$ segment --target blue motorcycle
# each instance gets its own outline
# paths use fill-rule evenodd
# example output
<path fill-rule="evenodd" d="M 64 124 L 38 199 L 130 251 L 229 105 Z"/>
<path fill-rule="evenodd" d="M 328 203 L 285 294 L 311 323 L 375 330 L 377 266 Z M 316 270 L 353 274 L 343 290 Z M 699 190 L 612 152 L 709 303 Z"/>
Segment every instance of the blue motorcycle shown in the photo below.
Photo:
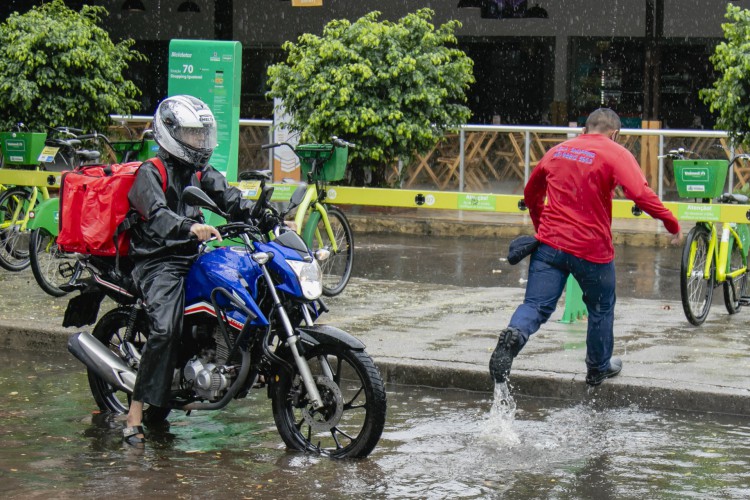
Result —
<path fill-rule="evenodd" d="M 334 457 L 365 457 L 376 447 L 385 425 L 386 395 L 382 379 L 363 343 L 348 333 L 332 326 L 315 324 L 316 319 L 327 310 L 322 300 L 322 274 L 319 262 L 327 257 L 325 248 L 313 254 L 299 236 L 279 223 L 271 234 L 262 234 L 256 226 L 244 223 L 230 223 L 218 227 L 223 239 L 233 243 L 225 246 L 204 245 L 188 275 L 181 350 L 172 385 L 172 401 L 169 408 L 145 407 L 144 422 L 153 424 L 166 419 L 171 410 L 217 410 L 257 389 L 265 389 L 271 401 L 275 424 L 285 444 L 291 449 L 318 453 Z M 71 300 L 65 319 L 67 325 L 81 326 L 95 323 L 99 304 L 106 294 L 120 305 L 102 316 L 91 333 L 79 332 L 70 337 L 68 348 L 87 367 L 90 389 L 98 406 L 103 412 L 126 413 L 139 365 L 140 353 L 149 335 L 146 314 L 129 277 L 127 260 L 81 255 L 76 266 L 75 275 L 65 287 L 83 292 Z M 199 188 L 187 187 L 182 201 L 224 215 Z M 270 207 L 271 187 L 263 186 L 257 208 Z M 289 205 L 299 204 L 305 189 L 294 194 Z"/>

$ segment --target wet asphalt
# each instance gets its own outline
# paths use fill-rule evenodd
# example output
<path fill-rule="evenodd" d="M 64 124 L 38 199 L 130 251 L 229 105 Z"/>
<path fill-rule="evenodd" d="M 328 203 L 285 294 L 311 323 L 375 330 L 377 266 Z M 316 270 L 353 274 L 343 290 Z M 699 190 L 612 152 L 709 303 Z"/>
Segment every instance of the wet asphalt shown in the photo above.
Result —
<path fill-rule="evenodd" d="M 321 320 L 347 330 L 364 341 L 387 382 L 488 391 L 494 388 L 486 367 L 499 333 L 522 300 L 527 262 L 512 267 L 503 259 L 512 234 L 531 231 L 527 222 L 449 214 L 430 221 L 410 214 L 374 214 L 350 213 L 355 232 L 356 261 L 352 281 L 341 295 L 327 300 L 331 312 Z M 584 384 L 586 318 L 563 324 L 564 298 L 550 321 L 532 338 L 514 363 L 510 381 L 515 394 L 575 400 L 595 400 L 603 404 L 705 411 L 750 415 L 750 334 L 748 330 L 749 308 L 729 316 L 718 297 L 705 324 L 697 328 L 686 322 L 680 305 L 678 284 L 679 250 L 665 245 L 667 237 L 646 220 L 628 226 L 616 225 L 618 294 L 615 322 L 615 355 L 623 358 L 623 373 L 593 389 Z M 0 344 L 3 348 L 64 351 L 67 338 L 74 331 L 60 327 L 67 298 L 51 298 L 38 288 L 29 269 L 18 274 L 0 270 Z"/>

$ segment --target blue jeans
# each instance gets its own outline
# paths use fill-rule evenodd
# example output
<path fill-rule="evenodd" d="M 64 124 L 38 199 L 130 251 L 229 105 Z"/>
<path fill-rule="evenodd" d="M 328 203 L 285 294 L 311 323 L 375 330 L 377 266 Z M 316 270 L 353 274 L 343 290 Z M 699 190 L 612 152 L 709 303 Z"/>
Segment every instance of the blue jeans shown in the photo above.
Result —
<path fill-rule="evenodd" d="M 614 262 L 599 264 L 587 261 L 542 243 L 531 257 L 527 287 L 523 304 L 518 307 L 512 317 L 508 326 L 519 330 L 521 334 L 521 347 L 525 344 L 529 337 L 539 329 L 542 324 L 546 322 L 554 311 L 570 274 L 578 281 L 583 293 L 583 299 L 588 311 L 587 352 L 586 363 L 589 370 L 598 371 L 605 371 L 609 369 L 614 342 L 613 336 L 614 309 L 616 300 L 615 289 L 615 271 Z"/>

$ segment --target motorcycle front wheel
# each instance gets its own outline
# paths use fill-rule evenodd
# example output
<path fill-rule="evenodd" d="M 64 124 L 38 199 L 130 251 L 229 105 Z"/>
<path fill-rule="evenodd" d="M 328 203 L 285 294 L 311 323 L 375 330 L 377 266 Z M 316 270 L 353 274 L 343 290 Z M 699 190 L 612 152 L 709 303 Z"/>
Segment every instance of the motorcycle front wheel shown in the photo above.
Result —
<path fill-rule="evenodd" d="M 273 415 L 278 430 L 285 444 L 291 449 L 319 453 L 336 458 L 354 458 L 365 457 L 373 450 L 380 438 L 384 427 L 386 411 L 386 394 L 382 379 L 371 357 L 363 351 L 355 351 L 342 346 L 321 344 L 305 350 L 305 355 L 324 404 L 322 408 L 314 409 L 297 370 L 292 374 L 284 370 L 280 371 L 271 391 Z"/>
<path fill-rule="evenodd" d="M 95 338 L 107 347 L 128 365 L 128 360 L 121 346 L 126 342 L 125 335 L 130 317 L 130 308 L 119 308 L 107 312 L 97 323 L 92 333 Z M 127 413 L 129 408 L 131 395 L 111 385 L 90 370 L 87 370 L 89 384 L 93 396 L 101 412 L 108 412 L 118 414 Z M 156 424 L 165 421 L 171 409 L 144 405 L 143 421 L 148 424 Z M 140 353 L 145 345 L 148 335 L 145 321 L 138 321 L 132 334 L 131 345 Z"/>

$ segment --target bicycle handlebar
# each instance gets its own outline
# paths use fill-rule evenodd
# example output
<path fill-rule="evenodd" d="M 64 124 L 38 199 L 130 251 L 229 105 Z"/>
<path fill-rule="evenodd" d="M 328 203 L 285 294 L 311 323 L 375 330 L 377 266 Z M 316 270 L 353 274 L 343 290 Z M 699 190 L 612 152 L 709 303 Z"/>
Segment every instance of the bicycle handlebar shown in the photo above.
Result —
<path fill-rule="evenodd" d="M 356 145 L 354 144 L 339 138 L 336 136 L 331 136 L 331 144 L 336 147 L 356 148 Z M 273 143 L 261 146 L 261 150 L 265 150 L 275 148 L 281 146 L 286 146 L 296 152 L 296 148 L 288 142 L 281 142 L 279 143 Z"/>
<path fill-rule="evenodd" d="M 730 163 L 730 165 L 731 165 L 738 160 L 750 160 L 750 154 L 746 153 L 744 153 L 735 156 Z"/>
<path fill-rule="evenodd" d="M 334 145 L 335 146 L 339 147 L 356 148 L 355 144 L 349 142 L 339 138 L 335 136 L 331 136 L 331 140 Z"/>
<path fill-rule="evenodd" d="M 261 150 L 263 150 L 275 148 L 281 146 L 286 146 L 290 148 L 294 151 L 296 149 L 292 145 L 286 142 L 283 142 L 279 143 L 275 143 L 264 145 L 261 146 Z"/>
<path fill-rule="evenodd" d="M 76 140 L 81 141 L 93 139 L 97 141 L 102 139 L 107 144 L 111 146 L 111 142 L 107 136 L 96 131 L 87 134 L 81 129 L 70 127 L 52 127 L 48 126 L 46 127 L 52 131 L 70 136 L 70 140 Z"/>
<path fill-rule="evenodd" d="M 681 147 L 680 148 L 674 149 L 663 155 L 659 155 L 656 157 L 660 159 L 667 158 L 680 159 L 684 159 L 686 155 L 697 155 L 697 153 L 685 149 Z"/>

